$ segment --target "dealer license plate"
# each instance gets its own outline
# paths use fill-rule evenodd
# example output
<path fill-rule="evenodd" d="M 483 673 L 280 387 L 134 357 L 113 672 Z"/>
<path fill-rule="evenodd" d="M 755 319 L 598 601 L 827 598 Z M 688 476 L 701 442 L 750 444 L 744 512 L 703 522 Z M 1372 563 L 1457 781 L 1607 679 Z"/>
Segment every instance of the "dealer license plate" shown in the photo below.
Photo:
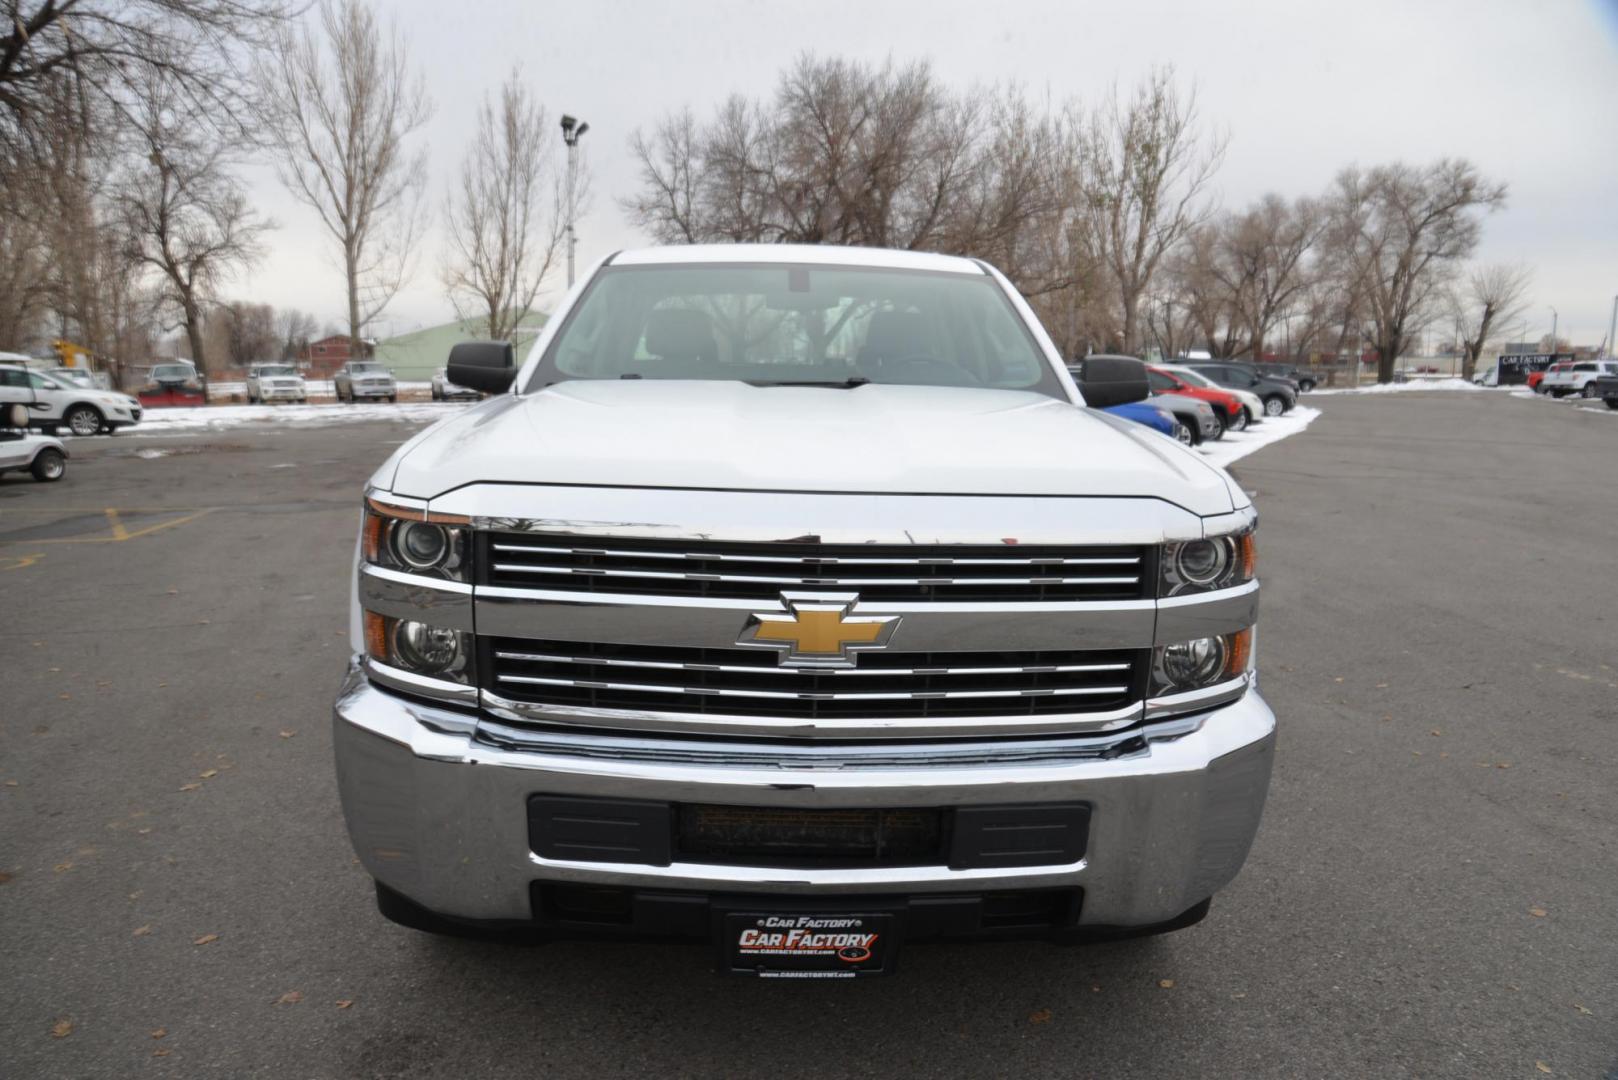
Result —
<path fill-rule="evenodd" d="M 727 973 L 753 977 L 814 979 L 867 977 L 892 973 L 898 952 L 897 920 L 893 913 L 846 913 L 775 911 L 725 913 L 721 923 L 723 966 Z"/>

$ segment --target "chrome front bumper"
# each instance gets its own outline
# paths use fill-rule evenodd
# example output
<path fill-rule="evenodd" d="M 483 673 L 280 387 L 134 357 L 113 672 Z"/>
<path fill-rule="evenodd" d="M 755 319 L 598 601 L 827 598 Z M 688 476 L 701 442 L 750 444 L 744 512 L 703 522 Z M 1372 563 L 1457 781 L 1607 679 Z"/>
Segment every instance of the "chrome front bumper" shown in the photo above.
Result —
<path fill-rule="evenodd" d="M 464 713 L 409 702 L 375 687 L 353 666 L 334 708 L 334 741 L 340 792 L 354 849 L 374 878 L 433 912 L 466 920 L 530 919 L 530 884 L 547 881 L 690 890 L 808 895 L 946 892 L 1002 888 L 1079 887 L 1084 890 L 1082 925 L 1137 926 L 1169 921 L 1229 883 L 1242 865 L 1260 820 L 1273 758 L 1276 718 L 1255 690 L 1231 705 L 1146 729 L 1159 733 L 1106 760 L 1080 756 L 1036 762 L 895 765 L 893 752 L 874 767 L 785 768 L 760 766 L 755 752 L 737 766 L 497 748 L 474 739 L 474 721 Z M 541 858 L 530 849 L 526 802 L 533 793 L 725 804 L 836 807 L 996 805 L 1083 801 L 1092 807 L 1087 857 L 1067 865 L 965 870 L 941 866 L 863 869 L 785 869 L 675 862 L 668 866 L 563 861 Z"/>

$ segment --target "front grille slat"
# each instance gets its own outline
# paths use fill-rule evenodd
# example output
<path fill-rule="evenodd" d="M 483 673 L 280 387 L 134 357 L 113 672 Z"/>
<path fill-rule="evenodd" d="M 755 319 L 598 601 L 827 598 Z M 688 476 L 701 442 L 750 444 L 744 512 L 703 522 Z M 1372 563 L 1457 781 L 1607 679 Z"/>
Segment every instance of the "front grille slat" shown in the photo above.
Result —
<path fill-rule="evenodd" d="M 856 667 L 840 669 L 778 667 L 773 656 L 750 649 L 628 645 L 488 638 L 483 655 L 484 686 L 509 700 L 560 707 L 802 718 L 915 718 L 961 716 L 1009 717 L 1044 714 L 1078 714 L 1116 710 L 1141 700 L 1145 650 L 1075 651 L 1019 653 L 873 653 L 862 655 Z"/>
<path fill-rule="evenodd" d="M 529 589 L 666 596 L 778 600 L 781 591 L 824 588 L 858 592 L 863 601 L 940 601 L 1031 602 L 1065 600 L 1149 600 L 1155 576 L 1152 549 L 1145 546 L 1091 546 L 1000 544 L 826 544 L 798 541 L 760 542 L 554 536 L 540 533 L 485 533 L 480 561 L 483 584 Z"/>

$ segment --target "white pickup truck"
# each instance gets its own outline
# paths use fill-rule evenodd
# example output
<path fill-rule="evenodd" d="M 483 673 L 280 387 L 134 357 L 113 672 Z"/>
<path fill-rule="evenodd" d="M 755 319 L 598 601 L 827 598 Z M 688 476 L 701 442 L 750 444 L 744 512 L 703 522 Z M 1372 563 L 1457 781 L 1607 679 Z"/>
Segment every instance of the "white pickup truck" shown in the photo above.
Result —
<path fill-rule="evenodd" d="M 388 918 L 422 930 L 517 937 L 613 936 L 710 941 L 720 972 L 764 977 L 844 979 L 893 972 L 901 942 L 1016 937 L 1072 942 L 1163 932 L 1195 924 L 1244 862 L 1266 799 L 1277 723 L 1255 686 L 1255 510 L 1240 486 L 1193 451 L 1098 408 L 1147 396 L 1144 371 L 1127 358 L 1091 361 L 1076 385 L 1030 308 L 998 272 L 976 259 L 834 247 L 700 246 L 618 252 L 571 290 L 519 369 L 507 343 L 460 344 L 449 357 L 450 379 L 494 396 L 406 442 L 373 476 L 364 497 L 351 625 L 354 657 L 334 709 L 338 779 L 351 838 Z"/>

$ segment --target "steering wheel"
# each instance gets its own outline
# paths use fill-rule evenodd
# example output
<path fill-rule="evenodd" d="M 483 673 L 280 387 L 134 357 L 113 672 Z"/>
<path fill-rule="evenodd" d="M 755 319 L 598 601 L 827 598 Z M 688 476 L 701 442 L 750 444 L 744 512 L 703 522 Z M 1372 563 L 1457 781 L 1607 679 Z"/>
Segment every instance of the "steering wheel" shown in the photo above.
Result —
<path fill-rule="evenodd" d="M 891 369 L 897 369 L 896 373 L 903 379 L 906 371 L 921 369 L 944 369 L 955 377 L 955 381 L 944 384 L 969 386 L 982 385 L 982 381 L 971 372 L 955 363 L 922 353 L 912 353 L 884 360 L 882 366 L 884 373 Z M 937 384 L 929 379 L 924 379 L 919 385 Z"/>

